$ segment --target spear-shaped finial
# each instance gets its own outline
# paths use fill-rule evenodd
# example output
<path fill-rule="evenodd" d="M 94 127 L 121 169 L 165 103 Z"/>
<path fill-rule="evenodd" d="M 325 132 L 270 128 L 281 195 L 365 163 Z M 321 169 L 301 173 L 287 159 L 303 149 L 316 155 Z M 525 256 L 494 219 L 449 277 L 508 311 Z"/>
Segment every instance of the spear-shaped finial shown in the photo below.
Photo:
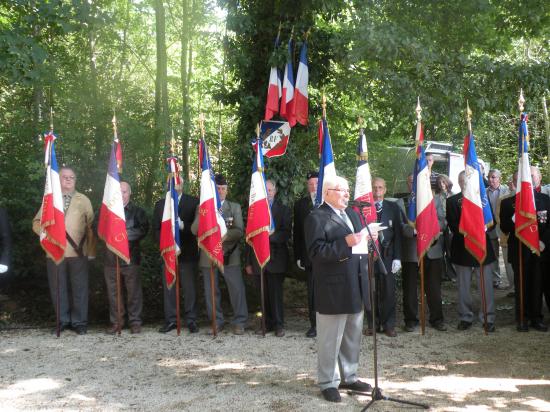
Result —
<path fill-rule="evenodd" d="M 51 105 L 50 110 L 50 130 L 52 133 L 54 128 L 53 119 L 53 108 Z"/>
<path fill-rule="evenodd" d="M 307 41 L 311 31 L 311 27 L 305 32 L 304 37 L 304 41 Z"/>
<path fill-rule="evenodd" d="M 469 134 L 472 134 L 472 125 L 471 127 L 472 112 L 470 108 L 469 107 L 469 103 L 467 99 L 467 105 L 465 113 L 468 127 Z"/>
<path fill-rule="evenodd" d="M 256 126 L 256 136 L 259 140 L 260 136 L 260 124 L 259 122 Z"/>
<path fill-rule="evenodd" d="M 419 97 L 418 95 L 417 101 L 417 105 L 415 110 L 417 114 L 417 120 L 420 121 L 422 117 L 421 115 L 422 109 L 420 105 L 420 102 Z"/>
<path fill-rule="evenodd" d="M 520 112 L 523 112 L 524 108 L 525 99 L 523 95 L 523 91 L 521 87 L 520 91 L 520 95 L 518 100 L 518 104 Z"/>
<path fill-rule="evenodd" d="M 116 113 L 114 109 L 113 110 L 113 116 L 112 120 L 114 136 L 115 139 L 118 139 L 117 132 L 117 126 Z"/>
<path fill-rule="evenodd" d="M 201 134 L 201 138 L 204 138 L 205 134 L 205 129 L 204 124 L 205 118 L 204 113 L 200 113 L 199 118 L 199 126 Z"/>
<path fill-rule="evenodd" d="M 360 136 L 361 140 L 359 144 L 360 146 L 360 150 L 358 154 L 357 155 L 357 160 L 360 161 L 368 161 L 368 153 L 366 143 L 366 139 L 364 135 L 364 131 L 363 127 L 364 123 L 364 118 L 360 116 L 357 118 L 357 122 L 360 128 Z M 365 146 L 363 146 L 363 139 L 364 137 Z"/>
<path fill-rule="evenodd" d="M 322 118 L 325 119 L 326 119 L 326 97 L 324 93 L 322 95 Z"/>

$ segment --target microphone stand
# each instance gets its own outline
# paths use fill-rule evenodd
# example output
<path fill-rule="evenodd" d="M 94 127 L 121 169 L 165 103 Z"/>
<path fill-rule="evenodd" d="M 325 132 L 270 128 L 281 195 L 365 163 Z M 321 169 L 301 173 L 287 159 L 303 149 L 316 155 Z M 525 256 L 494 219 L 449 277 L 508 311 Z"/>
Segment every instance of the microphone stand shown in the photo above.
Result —
<path fill-rule="evenodd" d="M 371 252 L 368 258 L 368 273 L 369 295 L 371 303 L 371 312 L 373 328 L 373 362 L 374 380 L 375 384 L 373 388 L 370 401 L 361 411 L 366 411 L 375 401 L 384 400 L 420 407 L 418 408 L 429 409 L 429 405 L 390 397 L 383 394 L 378 385 L 378 369 L 377 346 L 377 333 L 375 325 L 376 299 L 374 299 L 376 292 L 375 288 L 374 271 L 373 263 L 374 261 L 373 253 Z M 374 240 L 365 215 L 363 211 L 363 207 L 370 206 L 370 202 L 361 202 L 355 201 L 350 204 L 358 207 L 368 232 L 369 244 L 369 250 L 375 251 L 378 256 L 378 263 L 380 271 L 383 276 L 387 275 L 387 270 L 382 260 L 382 256 L 377 244 Z"/>

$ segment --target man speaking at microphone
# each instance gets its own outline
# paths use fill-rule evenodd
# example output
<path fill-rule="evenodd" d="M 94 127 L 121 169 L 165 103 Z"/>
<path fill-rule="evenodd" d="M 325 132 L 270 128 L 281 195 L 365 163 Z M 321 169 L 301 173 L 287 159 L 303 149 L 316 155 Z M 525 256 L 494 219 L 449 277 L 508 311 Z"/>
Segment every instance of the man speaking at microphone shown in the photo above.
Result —
<path fill-rule="evenodd" d="M 361 259 L 360 255 L 352 253 L 352 247 L 360 243 L 362 236 L 359 232 L 362 230 L 360 219 L 354 210 L 348 207 L 349 195 L 349 188 L 347 180 L 341 177 L 333 176 L 324 178 L 322 190 L 324 202 L 309 214 L 305 222 L 305 237 L 308 254 L 312 264 L 316 302 L 316 313 L 318 352 L 318 382 L 324 398 L 331 402 L 340 402 L 341 398 L 338 389 L 347 389 L 360 392 L 369 392 L 373 389 L 368 383 L 358 380 L 357 374 L 363 319 L 363 303 L 361 287 L 361 266 L 366 266 L 366 259 Z M 373 234 L 375 240 L 377 235 Z"/>

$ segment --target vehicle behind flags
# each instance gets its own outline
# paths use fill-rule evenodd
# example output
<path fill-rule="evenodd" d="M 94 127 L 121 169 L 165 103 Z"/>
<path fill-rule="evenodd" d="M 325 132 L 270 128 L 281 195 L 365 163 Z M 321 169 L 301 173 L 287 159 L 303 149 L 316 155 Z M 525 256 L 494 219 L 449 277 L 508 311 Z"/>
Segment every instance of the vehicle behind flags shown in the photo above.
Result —
<path fill-rule="evenodd" d="M 295 111 L 296 121 L 304 126 L 308 124 L 308 88 L 309 74 L 307 58 L 307 41 L 304 41 L 301 48 L 299 64 L 296 78 L 295 99 Z"/>
<path fill-rule="evenodd" d="M 223 255 L 222 240 L 227 231 L 224 219 L 220 212 L 221 206 L 215 184 L 207 147 L 205 140 L 202 137 L 199 142 L 199 158 L 201 173 L 200 196 L 198 229 L 197 234 L 198 246 L 204 251 L 212 262 L 222 271 L 224 263 Z"/>
<path fill-rule="evenodd" d="M 323 201 L 323 190 L 322 190 L 324 178 L 330 176 L 336 176 L 335 167 L 330 135 L 329 134 L 328 126 L 325 116 L 319 122 L 319 127 L 318 131 L 319 137 L 320 162 L 318 179 L 317 194 L 315 202 L 317 208 Z"/>
<path fill-rule="evenodd" d="M 280 111 L 280 116 L 288 121 L 292 128 L 296 124 L 295 105 L 294 86 L 295 88 L 292 59 L 292 46 L 293 40 L 290 38 L 288 45 L 288 60 L 285 69 L 283 81 L 282 95 Z"/>
<path fill-rule="evenodd" d="M 262 155 L 269 158 L 285 155 L 288 144 L 291 130 L 291 128 L 288 122 L 276 121 L 267 121 L 263 120 L 260 125 L 260 135 L 262 139 Z"/>
<path fill-rule="evenodd" d="M 409 223 L 417 230 L 417 256 L 420 261 L 438 235 L 440 231 L 433 194 L 431 190 L 430 173 L 424 151 L 423 144 L 424 137 L 420 118 L 417 123 L 416 135 L 417 155 L 414 168 L 413 186 L 410 200 L 408 204 L 407 216 Z M 417 112 L 420 109 L 418 105 Z"/>
<path fill-rule="evenodd" d="M 45 186 L 42 204 L 42 212 L 40 222 L 41 229 L 40 236 L 40 243 L 47 255 L 58 265 L 63 260 L 67 242 L 64 218 L 63 198 L 61 189 L 58 164 L 57 163 L 55 151 L 55 141 L 57 137 L 50 131 L 44 135 L 45 141 L 45 161 L 46 169 Z"/>
<path fill-rule="evenodd" d="M 120 184 L 120 179 L 118 171 L 117 152 L 119 143 L 116 134 L 112 144 L 102 204 L 100 210 L 98 228 L 98 237 L 105 241 L 108 249 L 127 263 L 130 263 L 129 245 L 126 228 L 125 215 Z"/>
<path fill-rule="evenodd" d="M 519 132 L 519 153 L 518 172 L 515 203 L 515 231 L 516 237 L 530 249 L 534 253 L 540 256 L 540 250 L 538 226 L 530 166 L 528 150 L 529 150 L 529 139 L 527 123 L 529 116 L 525 113 L 521 113 Z"/>
<path fill-rule="evenodd" d="M 464 140 L 464 154 L 465 164 L 464 187 L 462 203 L 462 210 L 459 225 L 459 230 L 464 236 L 464 246 L 481 265 L 484 261 L 487 253 L 486 236 L 486 228 L 492 226 L 493 222 L 493 216 L 483 181 L 483 176 L 480 170 L 476 152 L 474 136 L 470 131 Z"/>
<path fill-rule="evenodd" d="M 178 194 L 176 190 L 176 185 L 181 184 L 178 171 L 177 159 L 174 156 L 167 159 L 169 171 L 167 193 L 166 193 L 160 231 L 160 253 L 164 262 L 164 273 L 168 290 L 175 284 L 177 269 L 177 259 L 180 252 L 179 226 L 178 223 Z"/>
<path fill-rule="evenodd" d="M 360 216 L 365 217 L 366 221 L 365 223 L 368 224 L 376 221 L 377 217 L 375 205 L 372 190 L 372 182 L 370 169 L 368 161 L 368 153 L 366 137 L 362 128 L 358 137 L 357 158 L 358 163 L 357 166 L 355 187 L 354 192 L 354 200 L 357 201 L 370 203 L 372 205 L 363 207 Z"/>
<path fill-rule="evenodd" d="M 262 145 L 261 137 L 254 142 L 254 147 L 255 155 L 253 163 L 249 201 L 249 206 L 247 216 L 247 223 L 245 233 L 246 242 L 251 246 L 253 250 L 259 265 L 262 268 L 270 261 L 270 248 L 269 235 L 275 230 L 267 194 L 264 172 L 264 168 L 262 150 L 258 150 Z"/>

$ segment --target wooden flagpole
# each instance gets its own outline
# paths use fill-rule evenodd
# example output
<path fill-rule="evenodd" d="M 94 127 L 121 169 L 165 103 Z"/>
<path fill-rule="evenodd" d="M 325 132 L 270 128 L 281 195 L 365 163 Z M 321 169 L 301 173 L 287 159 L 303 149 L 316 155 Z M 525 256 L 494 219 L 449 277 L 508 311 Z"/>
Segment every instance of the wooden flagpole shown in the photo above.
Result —
<path fill-rule="evenodd" d="M 122 322 L 121 305 L 122 304 L 121 299 L 121 280 L 120 267 L 119 258 L 120 257 L 116 256 L 116 285 L 117 307 L 117 335 L 121 335 Z"/>
<path fill-rule="evenodd" d="M 520 318 L 519 316 L 520 327 L 523 327 L 524 321 L 524 279 L 523 264 L 522 247 L 522 243 L 520 239 L 516 237 L 518 241 L 519 257 L 519 292 Z M 518 105 L 520 113 L 520 122 L 521 120 L 521 115 L 524 109 L 524 105 L 525 101 L 522 89 L 520 89 L 520 95 L 518 101 Z M 523 140 L 525 137 L 522 132 L 522 137 L 521 146 L 523 151 L 524 142 Z M 521 190 L 521 187 L 515 189 L 517 190 Z M 517 197 L 517 191 L 516 194 Z"/>
<path fill-rule="evenodd" d="M 177 336 L 180 336 L 181 332 L 181 325 L 180 302 L 180 281 L 178 256 L 176 254 L 175 259 L 175 271 L 176 305 L 176 324 Z M 174 157 L 175 155 L 175 142 L 174 131 L 172 128 L 172 135 L 170 147 L 171 156 Z M 171 171 L 169 177 L 169 187 L 172 191 L 171 185 L 172 177 L 175 185 L 177 175 L 171 176 Z M 178 207 L 175 211 L 177 218 L 175 219 L 177 223 L 179 220 L 179 198 L 177 203 Z M 176 225 L 176 230 L 179 230 L 179 225 Z M 173 172 L 176 173 L 176 170 Z"/>
<path fill-rule="evenodd" d="M 210 276 L 211 296 L 212 318 L 212 328 L 213 336 L 216 337 L 217 335 L 217 330 L 216 307 L 216 294 L 215 287 L 214 268 L 214 264 L 211 260 L 210 269 Z"/>
<path fill-rule="evenodd" d="M 424 265 L 424 256 L 422 256 L 420 260 L 420 291 L 421 299 L 420 297 L 421 307 L 421 334 L 424 335 L 425 333 L 425 323 L 426 325 L 425 318 L 425 288 Z"/>
<path fill-rule="evenodd" d="M 56 284 L 56 337 L 60 337 L 61 330 L 60 321 L 60 298 L 59 275 L 59 265 L 54 262 L 56 270 L 55 274 Z M 53 108 L 54 107 L 50 106 L 50 131 L 53 135 L 54 124 L 53 126 Z M 48 157 L 51 164 L 51 144 L 49 147 L 50 153 Z"/>

